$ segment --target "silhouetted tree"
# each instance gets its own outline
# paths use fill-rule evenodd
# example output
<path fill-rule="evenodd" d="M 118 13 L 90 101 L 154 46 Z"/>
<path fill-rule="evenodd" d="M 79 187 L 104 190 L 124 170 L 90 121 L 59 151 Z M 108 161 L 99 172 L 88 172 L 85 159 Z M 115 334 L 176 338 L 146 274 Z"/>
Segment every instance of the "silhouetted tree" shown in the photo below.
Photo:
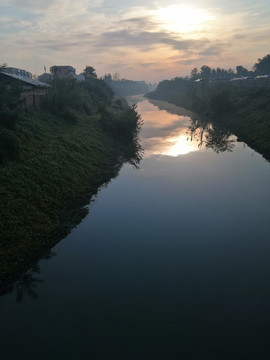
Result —
<path fill-rule="evenodd" d="M 104 81 L 107 82 L 112 82 L 112 76 L 109 72 L 108 74 L 105 74 L 104 77 Z"/>
<path fill-rule="evenodd" d="M 248 74 L 248 70 L 242 66 L 240 65 L 236 66 L 236 68 L 237 76 L 242 77 L 247 76 Z"/>
<path fill-rule="evenodd" d="M 197 68 L 196 67 L 192 69 L 191 72 L 191 76 L 190 76 L 192 80 L 195 80 L 199 78 L 199 72 Z"/>
<path fill-rule="evenodd" d="M 83 74 L 85 77 L 85 79 L 96 79 L 97 77 L 96 70 L 91 66 L 86 66 L 83 72 Z"/>
<path fill-rule="evenodd" d="M 234 69 L 229 68 L 227 72 L 228 76 L 229 79 L 233 78 L 235 75 L 234 71 L 232 70 Z"/>
<path fill-rule="evenodd" d="M 115 73 L 115 75 L 114 73 L 112 77 L 114 81 L 119 81 L 120 80 L 120 76 L 119 73 Z"/>
<path fill-rule="evenodd" d="M 24 273 L 16 283 L 16 299 L 18 303 L 22 303 L 25 294 L 28 294 L 31 298 L 35 300 L 38 299 L 38 295 L 36 289 L 36 287 L 37 283 L 41 283 L 44 281 L 34 276 L 30 273 Z M 35 267 L 31 269 L 33 273 L 34 272 L 39 274 L 40 272 L 39 268 L 40 267 L 36 266 Z"/>
<path fill-rule="evenodd" d="M 192 120 L 192 123 L 187 133 L 188 133 L 192 142 L 194 140 L 198 142 L 198 146 L 200 149 L 204 144 L 206 148 L 211 148 L 217 153 L 228 151 L 228 152 L 232 152 L 235 145 L 235 140 L 231 139 L 231 133 L 228 131 L 212 124 L 210 121 L 205 118 L 200 118 L 198 119 Z"/>
<path fill-rule="evenodd" d="M 6 63 L 2 63 L 4 64 L 0 64 L 0 72 L 8 66 L 8 64 Z"/>
<path fill-rule="evenodd" d="M 256 74 L 261 75 L 265 75 L 270 74 L 270 54 L 267 55 L 262 58 L 259 58 L 257 63 L 254 64 L 253 68 Z"/>
<path fill-rule="evenodd" d="M 209 81 L 210 77 L 211 69 L 209 66 L 205 65 L 204 64 L 201 68 L 201 73 L 200 73 L 203 80 L 208 81 Z"/>

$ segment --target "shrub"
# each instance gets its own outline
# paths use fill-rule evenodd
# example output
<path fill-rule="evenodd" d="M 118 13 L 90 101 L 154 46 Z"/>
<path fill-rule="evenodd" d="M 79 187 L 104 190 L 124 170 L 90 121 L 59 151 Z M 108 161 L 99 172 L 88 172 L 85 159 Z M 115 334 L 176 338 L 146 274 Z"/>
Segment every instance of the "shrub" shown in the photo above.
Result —
<path fill-rule="evenodd" d="M 105 131 L 109 133 L 118 141 L 126 144 L 135 140 L 137 140 L 138 135 L 141 128 L 142 122 L 141 116 L 137 113 L 135 104 L 131 107 L 127 107 L 127 110 L 119 112 L 113 115 L 103 108 L 100 109 L 101 117 L 101 123 Z"/>
<path fill-rule="evenodd" d="M 74 125 L 78 122 L 77 116 L 74 113 L 69 110 L 65 110 L 62 115 L 65 120 L 71 124 L 75 124 Z"/>
<path fill-rule="evenodd" d="M 13 129 L 14 131 L 17 121 L 18 123 L 19 117 L 18 109 L 11 109 L 6 106 L 7 105 L 3 105 L 2 109 L 0 109 L 0 127 L 4 127 L 8 129 Z"/>
<path fill-rule="evenodd" d="M 4 161 L 18 157 L 19 151 L 19 144 L 15 135 L 9 130 L 5 129 L 1 129 L 0 132 L 0 163 L 3 163 Z"/>
<path fill-rule="evenodd" d="M 207 99 L 209 106 L 210 111 L 217 115 L 226 113 L 232 110 L 233 104 L 231 98 L 231 89 L 225 86 L 222 86 L 224 87 L 209 89 L 209 90 L 207 94 Z"/>

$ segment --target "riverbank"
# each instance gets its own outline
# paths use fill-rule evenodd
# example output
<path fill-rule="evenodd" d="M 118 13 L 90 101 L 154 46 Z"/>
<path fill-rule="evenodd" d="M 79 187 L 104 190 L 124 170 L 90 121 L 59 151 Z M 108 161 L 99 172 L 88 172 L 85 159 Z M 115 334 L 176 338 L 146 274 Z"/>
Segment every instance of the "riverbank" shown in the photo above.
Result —
<path fill-rule="evenodd" d="M 19 155 L 15 159 L 4 162 L 0 167 L 0 192 L 1 196 L 0 211 L 0 280 L 2 284 L 26 269 L 41 257 L 52 246 L 60 240 L 87 214 L 88 209 L 83 206 L 88 204 L 101 186 L 117 175 L 122 165 L 126 161 L 136 162 L 139 158 L 139 147 L 136 143 L 136 136 L 140 119 L 134 108 L 129 108 L 124 102 L 111 100 L 106 102 L 103 98 L 103 111 L 99 107 L 89 115 L 79 109 L 72 111 L 72 118 L 46 108 L 24 114 L 17 123 L 13 135 L 20 149 Z"/>
<path fill-rule="evenodd" d="M 255 150 L 260 153 L 269 161 L 270 159 L 270 89 L 266 88 L 254 89 L 238 89 L 232 86 L 223 86 L 218 85 L 217 87 L 207 88 L 178 89 L 158 90 L 147 94 L 146 97 L 150 99 L 161 100 L 167 101 L 176 105 L 184 107 L 199 114 L 202 118 L 203 122 L 212 122 L 225 128 L 237 136 L 239 141 L 242 141 Z"/>

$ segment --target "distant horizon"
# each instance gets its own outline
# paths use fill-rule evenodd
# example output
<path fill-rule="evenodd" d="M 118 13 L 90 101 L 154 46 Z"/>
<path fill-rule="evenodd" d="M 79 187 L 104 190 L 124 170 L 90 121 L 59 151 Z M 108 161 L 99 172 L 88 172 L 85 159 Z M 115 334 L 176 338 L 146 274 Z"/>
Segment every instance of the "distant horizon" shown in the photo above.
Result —
<path fill-rule="evenodd" d="M 117 71 L 113 73 L 108 72 L 102 75 L 98 74 L 97 75 L 98 78 L 102 78 L 102 80 L 105 75 L 111 74 L 112 75 L 117 74 L 121 77 L 119 77 L 119 81 L 123 80 L 138 81 L 143 81 L 150 84 L 157 84 L 162 81 L 167 80 L 171 80 L 178 77 L 190 77 L 190 72 L 186 75 L 179 75 L 173 76 L 170 78 L 166 78 L 158 80 L 151 80 L 149 81 L 145 79 L 135 79 L 123 77 Z M 74 68 L 75 68 L 76 74 L 76 75 L 80 75 L 82 74 L 84 69 L 82 71 L 78 72 L 76 68 L 71 64 L 59 64 L 55 65 L 55 64 L 48 67 L 46 65 L 46 70 L 46 71 L 41 72 L 40 74 L 36 74 L 32 73 L 29 69 L 24 69 L 21 67 L 17 66 L 13 66 L 9 64 L 6 63 L 7 67 L 11 68 L 15 68 L 23 70 L 30 72 L 33 76 L 38 76 L 45 74 L 43 73 L 50 74 L 51 72 L 47 70 L 48 69 L 52 66 L 70 66 Z M 227 70 L 230 69 L 230 67 L 227 67 L 218 66 L 214 68 L 211 69 L 214 69 L 219 68 Z M 255 63 L 258 59 L 256 59 L 256 60 L 250 69 L 248 68 L 246 69 L 253 72 L 252 68 Z M 231 67 L 232 71 L 233 70 L 236 74 L 236 65 L 235 67 Z M 201 67 L 198 67 L 199 72 Z M 209 66 L 207 64 L 204 64 L 201 66 L 205 65 Z M 0 63 L 1 66 L 4 63 Z M 44 66 L 43 69 L 44 71 Z"/>

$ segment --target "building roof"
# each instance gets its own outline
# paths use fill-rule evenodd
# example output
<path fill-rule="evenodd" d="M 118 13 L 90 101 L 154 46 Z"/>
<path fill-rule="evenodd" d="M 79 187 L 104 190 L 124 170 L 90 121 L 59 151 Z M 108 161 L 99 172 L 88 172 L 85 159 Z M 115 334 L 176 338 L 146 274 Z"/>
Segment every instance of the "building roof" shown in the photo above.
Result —
<path fill-rule="evenodd" d="M 3 74 L 8 77 L 21 81 L 29 85 L 36 87 L 49 87 L 51 86 L 47 84 L 31 78 L 27 76 L 20 75 L 9 73 L 8 73 L 3 70 L 2 72 L 1 70 L 1 74 Z"/>

